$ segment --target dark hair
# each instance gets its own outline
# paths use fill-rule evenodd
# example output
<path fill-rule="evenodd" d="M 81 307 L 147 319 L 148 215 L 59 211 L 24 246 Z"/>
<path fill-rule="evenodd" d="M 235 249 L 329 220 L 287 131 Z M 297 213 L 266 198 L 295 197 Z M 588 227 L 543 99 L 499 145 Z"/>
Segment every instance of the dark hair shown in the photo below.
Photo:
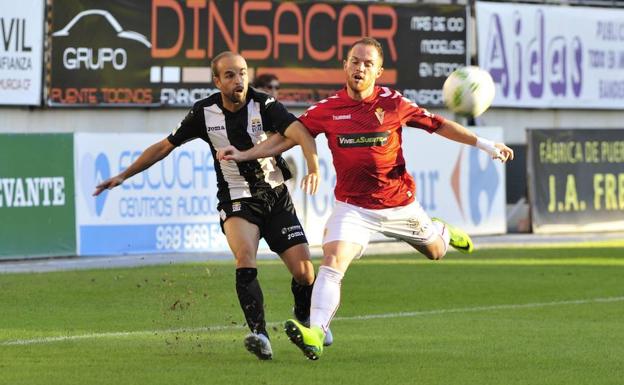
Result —
<path fill-rule="evenodd" d="M 258 88 L 266 88 L 270 85 L 272 81 L 279 81 L 276 75 L 269 73 L 265 73 L 256 77 L 253 84 L 253 87 Z"/>
<path fill-rule="evenodd" d="M 381 60 L 381 64 L 383 64 L 383 49 L 380 43 L 380 42 L 373 38 L 369 37 L 365 37 L 358 40 L 352 44 L 348 51 L 347 56 L 348 57 L 351 53 L 354 47 L 359 44 L 372 46 L 377 49 L 379 56 Z"/>
<path fill-rule="evenodd" d="M 225 57 L 236 56 L 240 56 L 240 55 L 231 51 L 225 51 L 221 53 L 220 53 L 212 59 L 211 64 L 211 69 L 213 77 L 217 77 L 219 76 L 218 67 L 218 63 L 221 59 Z"/>

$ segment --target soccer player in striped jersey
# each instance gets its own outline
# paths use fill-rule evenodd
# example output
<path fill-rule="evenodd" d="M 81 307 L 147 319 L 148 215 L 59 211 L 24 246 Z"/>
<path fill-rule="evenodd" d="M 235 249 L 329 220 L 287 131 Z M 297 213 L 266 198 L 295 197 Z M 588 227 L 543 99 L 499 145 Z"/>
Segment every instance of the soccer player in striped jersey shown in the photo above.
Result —
<path fill-rule="evenodd" d="M 352 45 L 343 64 L 346 77 L 346 87 L 336 94 L 313 105 L 299 118 L 311 135 L 325 134 L 333 157 L 336 172 L 335 205 L 325 227 L 323 239 L 323 259 L 312 294 L 310 328 L 295 320 L 288 320 L 285 325 L 285 332 L 309 359 L 317 360 L 324 350 L 322 342 L 340 302 L 342 278 L 351 262 L 362 255 L 368 244 L 371 233 L 376 232 L 405 241 L 431 260 L 441 259 L 446 253 L 449 244 L 462 252 L 471 252 L 473 247 L 470 237 L 459 229 L 427 215 L 415 198 L 415 182 L 406 168 L 401 145 L 402 126 L 419 128 L 467 145 L 474 145 L 503 162 L 513 158 L 513 151 L 503 143 L 497 143 L 478 137 L 464 126 L 431 113 L 390 88 L 376 86 L 375 82 L 383 72 L 383 51 L 379 42 L 371 38 L 363 38 Z M 219 149 L 218 158 L 242 161 L 283 151 L 294 144 L 289 139 L 277 136 L 243 153 L 231 147 Z"/>
<path fill-rule="evenodd" d="M 315 278 L 306 237 L 299 221 L 284 181 L 290 177 L 290 172 L 283 158 L 279 155 L 238 163 L 226 160 L 217 161 L 216 148 L 230 145 L 244 151 L 274 135 L 283 135 L 301 146 L 307 162 L 308 174 L 302 179 L 301 186 L 306 192 L 315 193 L 318 185 L 318 162 L 315 143 L 301 124 L 281 103 L 271 96 L 248 87 L 248 73 L 246 61 L 241 55 L 225 51 L 212 60 L 213 81 L 220 91 L 196 103 L 187 115 L 168 137 L 150 146 L 125 171 L 99 184 L 93 195 L 119 185 L 132 176 L 148 168 L 165 157 L 176 147 L 198 137 L 209 145 L 213 154 L 217 185 L 218 210 L 221 218 L 221 226 L 236 261 L 236 290 L 240 304 L 251 332 L 244 340 L 246 348 L 260 359 L 272 359 L 272 352 L 265 320 L 263 294 L 257 278 L 256 255 L 260 238 L 264 238 L 272 251 L 278 254 L 292 274 L 291 287 L 294 298 L 294 315 L 300 322 L 309 323 L 310 302 L 313 283 Z"/>

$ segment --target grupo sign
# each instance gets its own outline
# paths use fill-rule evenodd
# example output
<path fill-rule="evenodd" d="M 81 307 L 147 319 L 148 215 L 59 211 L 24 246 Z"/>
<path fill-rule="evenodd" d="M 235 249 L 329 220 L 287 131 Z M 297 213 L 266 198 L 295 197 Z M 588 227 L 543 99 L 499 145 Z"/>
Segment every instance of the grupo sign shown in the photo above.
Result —
<path fill-rule="evenodd" d="M 187 106 L 215 91 L 210 68 L 210 59 L 224 50 L 239 52 L 248 60 L 251 77 L 263 73 L 274 73 L 279 77 L 282 87 L 280 99 L 287 104 L 309 104 L 332 94 L 345 83 L 342 62 L 350 45 L 364 35 L 379 39 L 384 49 L 384 73 L 378 82 L 397 88 L 420 105 L 433 106 L 442 105 L 441 86 L 447 75 L 458 67 L 466 64 L 466 7 L 456 5 L 399 5 L 395 4 L 255 1 L 219 1 L 207 0 L 187 1 L 159 0 L 125 1 L 67 0 L 53 2 L 51 86 L 48 95 L 49 105 L 130 105 L 149 106 L 164 105 Z"/>
<path fill-rule="evenodd" d="M 39 105 L 41 101 L 43 50 L 44 0 L 21 0 L 16 2 L 4 1 L 0 2 L 0 105 Z"/>
<path fill-rule="evenodd" d="M 540 233 L 558 232 L 607 231 L 624 230 L 624 129 L 542 129 L 528 131 L 528 178 L 533 230 Z"/>
<path fill-rule="evenodd" d="M 493 106 L 543 108 L 577 108 L 624 109 L 624 10 L 611 8 L 592 8 L 477 2 L 476 8 L 479 56 L 479 65 L 489 71 L 498 87 Z"/>

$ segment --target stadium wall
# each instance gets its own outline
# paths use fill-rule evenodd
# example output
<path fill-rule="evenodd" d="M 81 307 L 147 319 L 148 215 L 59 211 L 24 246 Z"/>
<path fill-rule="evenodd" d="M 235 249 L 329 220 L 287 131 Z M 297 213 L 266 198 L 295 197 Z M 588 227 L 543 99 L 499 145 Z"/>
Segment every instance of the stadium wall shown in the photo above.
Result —
<path fill-rule="evenodd" d="M 185 108 L 150 109 L 130 109 L 126 108 L 106 109 L 52 109 L 0 107 L 0 133 L 60 133 L 83 132 L 134 132 L 167 133 L 174 128 L 187 112 Z M 514 145 L 527 145 L 526 129 L 531 128 L 623 128 L 624 113 L 620 110 L 573 110 L 567 109 L 553 110 L 500 108 L 492 107 L 478 119 L 478 125 L 504 127 L 504 142 Z M 462 117 L 455 117 L 445 109 L 430 108 L 431 111 L 451 119 L 456 118 L 461 122 Z M 294 107 L 289 110 L 297 115 L 305 110 L 301 107 Z"/>
<path fill-rule="evenodd" d="M 118 187 L 94 197 L 93 192 L 98 182 L 117 174 L 128 167 L 147 146 L 162 139 L 164 133 L 81 133 L 50 134 L 0 134 L 0 145 L 5 149 L 0 155 L 0 259 L 29 258 L 65 255 L 93 256 L 175 252 L 217 252 L 227 250 L 227 243 L 220 229 L 216 198 L 217 190 L 212 155 L 208 146 L 198 139 L 178 148 L 156 165 L 134 176 Z M 403 148 L 409 171 L 417 182 L 417 198 L 430 215 L 444 218 L 474 234 L 498 234 L 506 232 L 504 201 L 505 197 L 505 175 L 503 165 L 490 159 L 478 149 L 461 145 L 420 130 L 408 130 L 403 137 Z M 299 148 L 294 148 L 284 154 L 296 178 L 288 182 L 298 214 L 305 227 L 310 245 L 320 245 L 324 224 L 334 204 L 333 192 L 335 177 L 332 157 L 324 138 L 318 138 L 321 172 L 321 186 L 317 195 L 307 196 L 297 185 L 305 169 L 305 161 Z M 501 141 L 502 128 L 473 128 L 480 135 Z M 385 240 L 380 236 L 374 240 Z"/>
<path fill-rule="evenodd" d="M 278 68 L 284 76 L 281 100 L 288 102 L 295 114 L 302 113 L 310 101 L 321 99 L 341 82 L 339 63 L 347 45 L 334 34 L 322 35 L 332 27 L 308 29 L 310 41 L 301 42 L 304 54 L 286 45 L 269 56 L 254 38 L 237 40 L 237 33 L 252 33 L 231 20 L 244 21 L 246 16 L 240 1 L 211 3 L 205 8 L 193 8 L 179 0 L 182 13 L 172 12 L 176 2 L 138 1 L 126 10 L 123 2 L 25 0 L 16 5 L 7 3 L 0 6 L 3 23 L 12 27 L 3 31 L 4 51 L 0 57 L 0 133 L 65 134 L 153 133 L 157 137 L 164 137 L 185 114 L 192 91 L 210 92 L 215 89 L 210 80 L 208 61 L 211 50 L 215 52 L 235 46 L 260 58 L 250 59 L 251 75 Z M 582 129 L 623 128 L 624 107 L 621 103 L 621 72 L 624 62 L 621 40 L 624 10 L 618 9 L 615 2 L 592 2 L 615 8 L 571 7 L 501 2 L 470 2 L 469 8 L 464 1 L 431 1 L 424 3 L 376 4 L 371 2 L 351 3 L 330 3 L 319 8 L 318 2 L 297 2 L 294 10 L 316 23 L 333 19 L 326 16 L 334 12 L 338 15 L 361 15 L 362 25 L 345 23 L 345 37 L 366 27 L 386 45 L 388 76 L 383 79 L 420 104 L 441 115 L 454 118 L 442 105 L 440 94 L 441 83 L 452 68 L 468 63 L 477 64 L 494 74 L 499 91 L 493 107 L 475 121 L 477 125 L 503 127 L 502 139 L 516 150 L 520 157 L 506 166 L 508 228 L 514 231 L 530 231 L 526 175 L 527 129 Z M 263 2 L 260 24 L 270 24 L 284 5 L 276 1 Z M 222 39 L 211 38 L 212 45 L 190 39 L 197 32 L 206 37 L 206 20 L 215 22 Z M 513 61 L 523 52 L 533 53 L 547 74 L 534 73 L 526 63 Z M 500 92 L 507 78 L 499 76 L 503 67 L 510 69 L 513 85 L 525 87 L 524 92 Z M 79 61 L 77 52 L 95 54 L 100 47 L 109 45 L 88 63 Z M 567 69 L 562 60 L 545 65 L 548 56 L 570 58 L 571 67 Z M 536 81 L 544 87 L 545 93 L 534 94 L 526 90 Z M 574 81 L 580 68 L 587 82 L 582 90 Z M 574 54 L 582 45 L 584 58 L 591 54 L 593 59 L 581 63 Z M 330 58 L 320 58 L 331 52 L 319 50 L 328 43 L 336 49 Z M 299 76 L 289 85 L 288 76 L 306 74 L 309 84 L 302 86 L 303 77 Z M 502 68 L 497 43 L 507 47 Z M 563 23 L 581 26 L 586 29 L 553 28 Z M 607 94 L 597 90 L 598 81 L 609 85 Z M 97 42 L 85 38 L 94 29 L 98 29 Z M 520 67 L 530 76 L 519 76 L 513 72 Z M 178 33 L 187 37 L 172 45 Z M 197 11 L 201 14 L 200 24 L 194 24 Z M 546 43 L 542 48 L 534 44 L 541 39 Z M 332 78 L 332 85 L 317 81 Z M 393 47 L 389 34 L 397 35 Z M 498 17 L 501 27 L 492 29 Z M 298 66 L 313 71 L 297 72 Z M 154 96 L 146 104 L 145 95 Z M 120 100 L 120 95 L 134 98 Z M 267 39 L 278 38 L 269 33 Z M 593 3 L 578 1 L 569 4 Z"/>

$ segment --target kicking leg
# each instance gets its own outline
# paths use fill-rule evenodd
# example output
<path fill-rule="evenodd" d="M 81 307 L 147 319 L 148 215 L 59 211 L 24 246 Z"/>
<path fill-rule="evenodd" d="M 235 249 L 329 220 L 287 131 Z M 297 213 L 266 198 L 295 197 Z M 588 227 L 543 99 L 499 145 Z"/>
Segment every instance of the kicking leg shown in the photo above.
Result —
<path fill-rule="evenodd" d="M 429 259 L 434 260 L 438 260 L 443 258 L 447 252 L 450 239 L 450 235 L 445 223 L 437 221 L 432 221 L 434 235 L 433 236 L 433 240 L 429 243 L 425 244 L 412 242 L 406 238 L 406 242 L 423 254 Z"/>
<path fill-rule="evenodd" d="M 437 218 L 433 218 L 432 223 L 438 236 L 434 238 L 432 242 L 424 245 L 419 243 L 412 242 L 406 239 L 406 242 L 418 250 L 430 259 L 435 260 L 442 259 L 446 253 L 449 245 L 463 253 L 471 253 L 474 248 L 473 243 L 469 235 L 462 230 L 443 221 Z"/>

